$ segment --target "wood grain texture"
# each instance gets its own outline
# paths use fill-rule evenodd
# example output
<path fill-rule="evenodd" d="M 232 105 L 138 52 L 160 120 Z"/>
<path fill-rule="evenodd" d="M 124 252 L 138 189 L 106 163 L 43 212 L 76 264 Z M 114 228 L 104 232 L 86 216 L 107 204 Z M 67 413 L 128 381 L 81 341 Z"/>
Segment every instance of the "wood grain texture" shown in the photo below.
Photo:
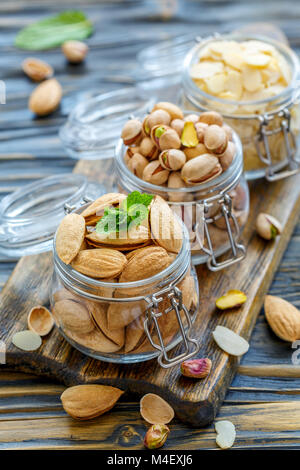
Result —
<path fill-rule="evenodd" d="M 81 99 L 86 89 L 102 92 L 132 83 L 132 72 L 134 68 L 136 52 L 147 45 L 175 35 L 188 33 L 205 35 L 215 31 L 229 31 L 251 21 L 264 20 L 274 22 L 285 31 L 293 48 L 299 53 L 300 43 L 299 27 L 300 15 L 300 2 L 274 0 L 266 2 L 242 0 L 200 2 L 196 0 L 184 2 L 175 18 L 165 21 L 154 15 L 152 2 L 144 2 L 140 0 L 107 2 L 74 0 L 64 2 L 64 7 L 76 7 L 84 10 L 94 21 L 96 32 L 88 41 L 90 48 L 89 60 L 80 67 L 67 66 L 58 49 L 34 54 L 50 62 L 54 66 L 57 76 L 66 89 L 62 105 L 58 111 L 47 118 L 35 119 L 27 109 L 27 99 L 34 85 L 24 78 L 20 70 L 20 63 L 29 54 L 25 51 L 16 50 L 12 45 L 17 30 L 33 21 L 52 13 L 56 13 L 61 7 L 56 0 L 48 0 L 38 3 L 32 0 L 24 2 L 3 0 L 0 4 L 1 18 L 0 51 L 1 79 L 5 80 L 7 87 L 7 104 L 1 107 L 0 136 L 0 176 L 5 175 L 0 182 L 0 197 L 30 182 L 30 178 L 19 179 L 20 173 L 25 171 L 28 162 L 34 161 L 34 166 L 28 168 L 27 176 L 32 172 L 46 175 L 70 171 L 75 162 L 67 158 L 57 135 L 58 128 L 74 105 Z M 82 426 L 80 434 L 72 435 L 70 421 L 67 417 L 53 439 L 47 440 L 45 419 L 64 416 L 58 396 L 49 397 L 46 390 L 53 385 L 41 377 L 2 371 L 0 375 L 0 386 L 9 396 L 0 398 L 1 448 L 89 448 L 114 448 L 120 444 L 124 450 L 137 446 L 135 439 L 122 438 L 123 434 L 131 436 L 140 423 L 137 403 L 120 404 L 112 413 L 101 418 L 92 442 L 86 438 L 93 423 Z M 284 449 L 300 449 L 299 426 L 285 432 L 291 413 L 300 420 L 299 408 L 294 405 L 300 385 L 298 378 L 282 376 L 292 367 L 290 345 L 277 339 L 270 330 L 261 314 L 253 332 L 250 350 L 241 360 L 241 375 L 237 374 L 226 396 L 220 416 L 227 416 L 227 410 L 245 421 L 250 410 L 244 403 L 251 404 L 276 402 L 270 414 L 268 406 L 264 407 L 266 422 L 277 422 L 278 428 L 259 431 L 246 423 L 243 432 L 239 427 L 236 445 L 240 448 Z M 298 225 L 270 289 L 270 294 L 282 296 L 300 308 L 300 223 Z M 166 445 L 167 449 L 178 449 L 183 445 L 216 449 L 214 431 L 203 441 L 204 430 L 192 430 L 177 420 L 171 427 L 171 434 Z M 14 263 L 0 258 L 0 290 L 13 269 Z M 5 424 L 9 421 L 18 421 L 19 432 L 14 439 L 12 432 L 7 438 Z M 38 420 L 41 433 L 32 432 L 28 422 L 32 420 Z M 263 370 L 266 363 L 273 376 L 263 376 Z M 103 419 L 110 421 L 110 434 L 106 433 L 108 425 L 101 426 Z M 142 424 L 138 444 L 141 448 L 141 439 L 146 427 Z M 42 390 L 45 385 L 45 393 L 34 394 L 34 389 Z M 285 402 L 291 403 L 292 412 L 286 409 Z M 246 368 L 252 376 L 245 375 Z M 9 384 L 15 389 L 8 391 Z M 263 412 L 260 407 L 256 412 Z"/>
<path fill-rule="evenodd" d="M 200 339 L 201 347 L 199 357 L 209 356 L 214 364 L 210 376 L 200 383 L 182 378 L 178 367 L 163 371 L 157 364 L 155 360 L 142 364 L 123 366 L 96 361 L 85 357 L 68 345 L 56 329 L 44 342 L 38 352 L 23 352 L 11 345 L 11 338 L 16 331 L 26 328 L 27 314 L 31 307 L 40 303 L 47 304 L 51 282 L 52 263 L 50 253 L 22 258 L 1 294 L 2 328 L 0 338 L 7 344 L 7 367 L 34 372 L 56 378 L 68 385 L 80 383 L 103 383 L 117 386 L 124 390 L 142 394 L 149 392 L 156 392 L 167 399 L 174 408 L 178 417 L 194 426 L 205 426 L 214 419 L 234 375 L 238 362 L 237 358 L 229 357 L 216 346 L 211 335 L 216 325 L 221 324 L 230 328 L 248 339 L 250 335 L 273 275 L 287 244 L 295 223 L 300 203 L 299 176 L 286 181 L 282 181 L 272 185 L 265 195 L 265 182 L 252 183 L 251 212 L 243 237 L 248 249 L 247 257 L 242 263 L 222 272 L 216 273 L 209 272 L 205 266 L 198 266 L 197 271 L 199 281 L 201 301 L 200 308 L 194 327 L 196 337 Z M 273 243 L 267 243 L 256 236 L 254 228 L 256 214 L 261 211 L 271 213 L 279 217 L 284 227 L 282 235 Z M 222 313 L 215 311 L 215 299 L 231 288 L 238 288 L 247 293 L 248 299 L 246 304 L 237 311 Z M 75 170 L 95 179 L 103 179 L 103 175 L 111 171 L 111 162 L 107 161 L 105 172 L 101 162 L 81 162 Z"/>

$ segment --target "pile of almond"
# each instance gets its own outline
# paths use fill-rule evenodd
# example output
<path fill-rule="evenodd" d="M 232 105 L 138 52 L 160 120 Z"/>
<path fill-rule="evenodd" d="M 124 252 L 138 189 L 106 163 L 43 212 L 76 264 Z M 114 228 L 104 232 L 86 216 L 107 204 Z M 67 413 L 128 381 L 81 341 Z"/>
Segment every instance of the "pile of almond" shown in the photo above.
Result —
<path fill-rule="evenodd" d="M 81 214 L 71 213 L 62 220 L 56 235 L 56 252 L 63 263 L 71 265 L 73 269 L 88 277 L 110 284 L 98 287 L 96 293 L 99 297 L 99 301 L 93 301 L 79 296 L 63 286 L 53 294 L 53 314 L 57 324 L 61 327 L 65 334 L 74 341 L 90 349 L 104 353 L 128 353 L 152 350 L 144 331 L 145 311 L 147 307 L 145 300 L 117 301 L 112 300 L 153 294 L 157 288 L 156 282 L 140 287 L 131 286 L 123 289 L 121 284 L 150 278 L 167 268 L 174 260 L 182 247 L 182 227 L 165 201 L 158 196 L 152 198 L 146 217 L 137 225 L 133 225 L 127 232 L 103 233 L 97 231 L 97 225 L 109 210 L 113 212 L 121 208 L 127 198 L 124 194 L 112 193 L 102 196 L 85 208 Z M 197 298 L 194 279 L 189 272 L 177 285 L 182 291 L 183 301 L 188 309 L 195 309 Z M 173 311 L 159 318 L 160 327 L 165 341 L 170 342 L 178 330 L 178 323 Z M 168 307 L 169 302 L 167 296 L 161 305 L 162 310 Z M 111 300 L 100 300 L 104 297 Z"/>
<path fill-rule="evenodd" d="M 223 122 L 222 116 L 214 111 L 197 114 L 190 114 L 185 116 L 179 107 L 169 102 L 160 102 L 155 105 L 150 114 L 146 116 L 142 122 L 137 119 L 131 119 L 125 125 L 121 134 L 124 144 L 128 147 L 125 154 L 125 161 L 129 169 L 138 177 L 149 183 L 166 186 L 172 189 L 194 186 L 210 181 L 229 168 L 236 154 L 236 147 L 233 141 L 231 128 Z"/>

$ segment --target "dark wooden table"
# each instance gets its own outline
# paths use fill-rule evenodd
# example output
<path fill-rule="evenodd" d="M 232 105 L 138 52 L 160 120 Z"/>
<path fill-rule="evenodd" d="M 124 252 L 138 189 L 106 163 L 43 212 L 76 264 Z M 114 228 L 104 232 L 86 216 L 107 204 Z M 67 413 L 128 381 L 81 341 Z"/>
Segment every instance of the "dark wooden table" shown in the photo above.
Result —
<path fill-rule="evenodd" d="M 75 67 L 67 65 L 59 49 L 34 54 L 14 49 L 13 42 L 17 30 L 34 20 L 61 10 L 59 2 L 52 0 L 19 2 L 3 0 L 0 5 L 0 49 L 1 79 L 5 81 L 8 102 L 0 107 L 0 198 L 28 183 L 43 177 L 72 171 L 76 162 L 67 157 L 56 132 L 85 90 L 103 92 L 132 84 L 130 76 L 135 64 L 135 55 L 139 50 L 160 40 L 183 33 L 206 34 L 216 31 L 230 31 L 252 21 L 270 21 L 282 27 L 295 51 L 300 51 L 300 3 L 291 0 L 287 2 L 266 0 L 262 2 L 250 1 L 180 1 L 178 13 L 168 20 L 160 15 L 159 1 L 100 2 L 69 0 L 64 2 L 64 8 L 77 6 L 85 11 L 95 24 L 95 33 L 88 41 L 90 52 L 85 65 Z M 41 378 L 2 370 L 0 374 L 0 449 L 140 449 L 146 428 L 139 414 L 139 406 L 135 397 L 125 397 L 111 412 L 92 422 L 74 422 L 63 412 L 59 396 L 65 387 Z M 250 350 L 243 358 L 218 416 L 234 421 L 237 429 L 235 448 L 300 449 L 300 366 L 292 366 L 292 352 L 290 345 L 277 339 L 268 328 L 262 312 L 253 333 Z M 28 97 L 34 85 L 24 77 L 20 66 L 23 59 L 30 55 L 44 58 L 54 66 L 56 76 L 64 88 L 64 97 L 61 108 L 48 118 L 34 119 L 27 107 Z M 300 224 L 298 224 L 273 282 L 269 293 L 283 297 L 300 307 Z M 214 426 L 199 430 L 191 429 L 175 420 L 165 449 L 189 449 L 216 448 Z M 12 271 L 15 263 L 3 258 L 0 261 L 0 288 L 4 284 Z"/>

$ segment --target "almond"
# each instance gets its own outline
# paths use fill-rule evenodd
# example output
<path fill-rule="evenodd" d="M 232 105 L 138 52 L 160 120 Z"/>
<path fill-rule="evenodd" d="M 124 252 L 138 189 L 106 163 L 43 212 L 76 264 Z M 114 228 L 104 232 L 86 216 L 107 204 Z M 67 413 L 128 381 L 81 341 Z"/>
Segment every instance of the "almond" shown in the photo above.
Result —
<path fill-rule="evenodd" d="M 93 384 L 88 385 L 80 385 L 71 387 L 66 389 L 61 396 L 61 399 L 64 410 L 73 418 L 82 420 L 91 419 L 101 415 L 113 408 L 120 397 L 124 392 L 115 387 Z"/>
<path fill-rule="evenodd" d="M 170 252 L 175 253 L 179 253 L 182 245 L 182 228 L 178 220 L 166 201 L 159 196 L 156 196 L 152 201 L 150 207 L 150 220 L 151 236 L 155 243 Z"/>
<path fill-rule="evenodd" d="M 122 272 L 127 262 L 126 256 L 117 250 L 106 248 L 98 248 L 91 250 L 82 250 L 72 262 L 72 267 L 76 270 L 85 275 L 97 278 L 115 278 Z"/>
<path fill-rule="evenodd" d="M 276 335 L 283 340 L 293 342 L 300 338 L 300 314 L 299 310 L 290 303 L 283 299 L 279 297 L 267 295 L 264 302 L 265 314 L 268 324 Z"/>
<path fill-rule="evenodd" d="M 71 213 L 64 217 L 58 228 L 56 236 L 56 250 L 59 257 L 65 264 L 69 264 L 76 257 L 80 250 L 84 240 L 85 230 L 85 222 L 84 218 L 80 215 L 75 213 Z"/>
<path fill-rule="evenodd" d="M 125 340 L 125 331 L 124 327 L 118 327 L 114 329 L 108 329 L 107 312 L 107 304 L 105 303 L 96 302 L 88 301 L 87 304 L 88 309 L 97 328 L 101 330 L 107 337 L 115 343 L 121 348 L 124 344 Z"/>
<path fill-rule="evenodd" d="M 249 344 L 246 340 L 230 329 L 226 327 L 218 325 L 213 332 L 213 337 L 216 342 L 221 349 L 231 355 L 237 356 L 241 356 L 247 352 L 249 348 Z"/>
<path fill-rule="evenodd" d="M 75 332 L 85 334 L 91 332 L 94 328 L 93 322 L 92 322 L 87 308 L 83 305 L 73 300 L 64 299 L 66 300 L 61 300 L 55 303 L 53 310 L 54 317 L 58 320 L 62 327 Z"/>
<path fill-rule="evenodd" d="M 146 308 L 144 301 L 137 301 L 135 302 L 111 303 L 108 309 L 107 315 L 108 327 L 111 330 L 118 328 L 125 327 L 137 318 L 143 314 Z"/>
<path fill-rule="evenodd" d="M 119 206 L 119 205 L 122 201 L 126 199 L 126 195 L 119 193 L 107 193 L 98 198 L 89 205 L 81 214 L 86 219 L 87 219 L 92 216 L 100 214 L 102 216 L 104 214 L 101 214 L 103 212 L 104 208 L 111 206 Z"/>
<path fill-rule="evenodd" d="M 30 110 L 39 116 L 43 116 L 47 115 L 51 113 L 59 106 L 62 96 L 62 89 L 60 84 L 56 79 L 52 78 L 47 80 L 43 82 L 35 88 L 30 97 L 28 105 Z"/>
<path fill-rule="evenodd" d="M 38 82 L 43 80 L 45 79 L 49 79 L 53 74 L 53 69 L 50 65 L 43 61 L 39 59 L 33 58 L 28 58 L 23 61 L 22 66 L 24 73 L 30 78 L 34 81 Z"/>
<path fill-rule="evenodd" d="M 107 353 L 115 353 L 120 350 L 120 346 L 115 343 L 103 334 L 100 330 L 95 328 L 95 329 L 88 333 L 76 333 L 70 330 L 64 329 L 64 333 L 72 340 L 82 346 L 96 352 Z"/>
<path fill-rule="evenodd" d="M 129 282 L 136 281 L 149 278 L 160 272 L 170 265 L 170 258 L 167 252 L 164 248 L 149 246 L 151 247 L 146 247 L 136 252 L 134 256 L 128 261 L 119 279 L 119 282 Z"/>
<path fill-rule="evenodd" d="M 217 434 L 216 441 L 217 445 L 222 449 L 227 449 L 233 446 L 234 443 L 236 438 L 236 432 L 235 427 L 233 423 L 227 420 L 223 420 L 221 421 L 217 421 L 215 424 L 215 429 Z"/>
<path fill-rule="evenodd" d="M 125 251 L 129 249 L 135 249 L 136 247 L 140 247 L 140 245 L 150 242 L 150 234 L 148 225 L 143 223 L 138 226 L 134 226 L 129 228 L 128 232 L 122 232 L 106 235 L 108 234 L 101 234 L 95 231 L 94 231 L 86 236 L 88 243 L 92 242 L 96 246 L 109 246 L 117 248 L 118 250 Z"/>

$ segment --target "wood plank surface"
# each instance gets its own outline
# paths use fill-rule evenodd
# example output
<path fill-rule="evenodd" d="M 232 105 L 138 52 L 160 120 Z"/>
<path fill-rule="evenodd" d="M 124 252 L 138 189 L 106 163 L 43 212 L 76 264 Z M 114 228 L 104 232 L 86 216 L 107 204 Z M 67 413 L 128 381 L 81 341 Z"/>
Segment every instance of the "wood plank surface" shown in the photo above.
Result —
<path fill-rule="evenodd" d="M 0 183 L 0 197 L 30 182 L 30 178 L 21 178 L 20 161 L 24 170 L 29 160 L 34 160 L 32 176 L 56 174 L 59 164 L 62 172 L 69 172 L 74 162 L 67 158 L 56 134 L 59 125 L 82 95 L 82 89 L 87 86 L 99 92 L 110 90 L 131 82 L 130 74 L 134 64 L 134 56 L 137 50 L 158 40 L 187 32 L 204 34 L 216 31 L 229 31 L 251 21 L 273 21 L 284 30 L 295 50 L 299 52 L 300 41 L 299 30 L 300 4 L 292 1 L 233 1 L 187 2 L 187 7 L 181 8 L 174 19 L 162 22 L 150 3 L 140 1 L 104 3 L 90 0 L 84 4 L 79 0 L 64 2 L 64 6 L 78 6 L 94 19 L 97 27 L 96 35 L 89 39 L 91 62 L 79 68 L 67 67 L 58 49 L 36 55 L 49 61 L 55 67 L 57 76 L 63 80 L 65 86 L 71 79 L 75 87 L 67 90 L 61 110 L 49 118 L 33 120 L 31 115 L 26 109 L 27 98 L 34 85 L 24 79 L 20 71 L 20 63 L 28 54 L 24 51 L 17 51 L 11 46 L 17 29 L 39 18 L 58 11 L 57 1 L 47 0 L 40 4 L 29 0 L 25 3 L 17 1 L 2 1 L 0 5 L 1 18 L 0 51 L 1 78 L 6 80 L 8 93 L 7 105 L 1 106 L 0 135 L 0 176 L 4 175 Z M 251 412 L 244 402 L 254 405 L 258 402 L 266 403 L 265 421 L 279 423 L 277 428 L 262 427 L 262 434 L 246 423 L 244 431 L 238 426 L 238 447 L 243 448 L 299 448 L 300 440 L 297 426 L 287 431 L 290 415 L 284 403 L 292 404 L 294 419 L 300 421 L 300 412 L 295 403 L 299 386 L 291 360 L 292 349 L 290 345 L 277 339 L 268 328 L 262 313 L 255 327 L 249 352 L 242 360 L 240 367 L 241 373 L 236 376 L 224 402 L 220 416 L 227 416 L 228 404 L 236 416 L 246 416 Z M 43 403 L 49 399 L 42 394 L 24 398 L 17 391 L 30 383 L 40 391 L 44 385 L 46 391 L 51 384 L 40 378 L 2 372 L 0 376 L 0 387 L 13 382 L 18 396 L 15 400 L 13 389 L 8 397 L 0 397 L 0 428 L 3 432 L 1 439 L 4 448 L 72 448 L 76 445 L 86 449 L 91 443 L 84 436 L 90 426 L 87 422 L 81 437 L 73 438 L 68 417 L 54 439 L 47 443 L 42 431 L 46 426 L 44 420 L 52 405 L 46 403 L 43 411 Z M 300 226 L 298 225 L 271 288 L 271 293 L 285 298 L 300 307 L 299 283 L 300 241 Z M 101 417 L 97 429 L 97 441 L 93 441 L 94 448 L 107 448 L 114 444 L 119 428 L 119 422 L 129 426 L 139 423 L 138 405 L 128 403 L 128 420 L 125 407 L 123 422 L 119 417 L 119 406 L 123 406 L 123 401 L 111 414 Z M 165 448 L 176 449 L 183 445 L 189 446 L 215 448 L 215 434 L 211 430 L 211 439 L 202 440 L 205 430 L 192 430 L 176 420 Z M 17 420 L 20 427 L 27 430 L 21 436 L 6 438 L 5 429 L 6 421 Z M 13 269 L 14 263 L 3 259 L 0 263 L 0 289 Z M 25 423 L 31 419 L 40 421 L 41 435 L 31 433 L 30 426 L 25 428 Z M 105 435 L 106 420 L 111 420 L 111 436 Z M 64 415 L 57 394 L 56 401 L 56 413 Z M 128 441 L 123 448 L 134 448 L 135 442 Z M 108 73 L 115 76 L 114 85 L 107 79 Z M 264 365 L 274 377 L 263 375 Z M 118 47 L 119 33 L 124 45 Z M 112 61 L 117 61 L 117 70 L 112 67 Z M 273 411 L 267 405 L 274 403 Z M 82 76 L 88 73 L 88 81 Z M 259 408 L 256 413 L 264 412 Z"/>

